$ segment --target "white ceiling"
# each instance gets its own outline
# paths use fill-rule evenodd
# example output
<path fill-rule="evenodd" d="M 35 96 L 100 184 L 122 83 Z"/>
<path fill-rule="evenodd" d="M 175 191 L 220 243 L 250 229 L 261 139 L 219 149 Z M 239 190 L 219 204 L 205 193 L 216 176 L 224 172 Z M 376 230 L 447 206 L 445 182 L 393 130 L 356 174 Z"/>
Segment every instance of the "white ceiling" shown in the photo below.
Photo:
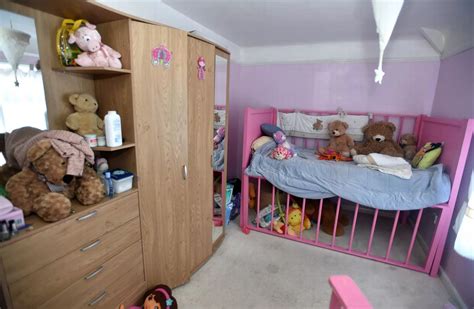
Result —
<path fill-rule="evenodd" d="M 216 0 L 162 0 L 168 5 L 233 42 L 242 47 L 252 47 L 286 45 L 307 44 L 326 42 L 360 41 L 377 40 L 371 0 Z M 420 28 L 427 27 L 442 30 L 453 28 L 457 30 L 470 29 L 472 35 L 473 30 L 474 0 L 406 0 L 392 37 L 393 40 L 421 37 Z"/>

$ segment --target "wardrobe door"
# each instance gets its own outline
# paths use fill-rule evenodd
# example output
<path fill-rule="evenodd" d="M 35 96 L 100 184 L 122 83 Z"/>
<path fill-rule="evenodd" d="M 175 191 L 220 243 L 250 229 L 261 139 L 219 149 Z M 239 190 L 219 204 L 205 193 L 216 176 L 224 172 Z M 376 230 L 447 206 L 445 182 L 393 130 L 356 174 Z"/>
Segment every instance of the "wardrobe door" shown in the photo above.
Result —
<path fill-rule="evenodd" d="M 212 214 L 213 192 L 213 173 L 211 159 L 213 148 L 213 119 L 214 97 L 214 68 L 215 46 L 189 36 L 188 41 L 188 150 L 189 168 L 188 189 L 191 218 L 190 231 L 190 256 L 191 270 L 195 271 L 205 262 L 212 253 Z"/>
<path fill-rule="evenodd" d="M 160 283 L 175 287 L 187 281 L 190 275 L 189 262 L 189 213 L 190 209 L 187 199 L 186 167 L 188 163 L 187 92 L 187 33 L 176 29 L 137 22 L 131 22 L 130 36 L 131 40 L 132 77 L 136 132 L 136 142 L 139 193 L 140 217 L 142 232 L 145 273 L 148 288 Z M 170 54 L 172 59 L 168 62 Z"/>

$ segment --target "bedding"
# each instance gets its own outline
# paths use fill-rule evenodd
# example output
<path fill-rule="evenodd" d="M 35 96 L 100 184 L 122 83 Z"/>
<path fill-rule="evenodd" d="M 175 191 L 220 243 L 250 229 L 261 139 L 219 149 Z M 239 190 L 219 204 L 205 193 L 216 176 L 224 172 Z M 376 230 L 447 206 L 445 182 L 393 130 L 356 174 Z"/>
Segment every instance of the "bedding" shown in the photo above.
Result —
<path fill-rule="evenodd" d="M 404 179 L 374 170 L 359 166 L 353 162 L 339 162 L 318 160 L 314 154 L 314 150 L 297 148 L 298 156 L 288 160 L 278 161 L 270 158 L 269 154 L 276 145 L 274 142 L 268 142 L 253 153 L 250 165 L 246 170 L 246 174 L 250 176 L 262 176 L 278 188 L 297 197 L 313 199 L 328 198 L 336 196 L 370 207 L 385 210 L 408 210 L 419 209 L 447 202 L 449 198 L 451 185 L 448 175 L 444 174 L 442 165 L 435 165 L 425 170 L 414 170 L 411 179 Z"/>

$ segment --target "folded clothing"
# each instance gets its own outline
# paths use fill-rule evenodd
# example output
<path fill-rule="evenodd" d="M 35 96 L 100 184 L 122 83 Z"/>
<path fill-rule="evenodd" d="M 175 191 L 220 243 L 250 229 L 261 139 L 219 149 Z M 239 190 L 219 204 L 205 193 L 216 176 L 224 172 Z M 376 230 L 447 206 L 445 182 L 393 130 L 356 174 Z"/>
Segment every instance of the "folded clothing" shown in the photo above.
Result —
<path fill-rule="evenodd" d="M 377 170 L 383 173 L 393 175 L 399 177 L 403 179 L 410 179 L 412 176 L 412 169 L 410 164 L 402 158 L 398 157 L 394 157 L 382 154 L 376 153 L 372 153 L 368 155 L 357 155 L 353 157 L 354 162 L 361 166 Z"/>

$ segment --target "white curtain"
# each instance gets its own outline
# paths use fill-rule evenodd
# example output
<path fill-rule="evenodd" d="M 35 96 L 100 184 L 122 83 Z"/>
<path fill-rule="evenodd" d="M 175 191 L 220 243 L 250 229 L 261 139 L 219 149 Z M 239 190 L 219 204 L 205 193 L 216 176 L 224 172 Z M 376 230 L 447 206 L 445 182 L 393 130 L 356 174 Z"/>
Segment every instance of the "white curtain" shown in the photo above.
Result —
<path fill-rule="evenodd" d="M 42 129 L 47 129 L 47 114 L 43 82 L 41 72 L 36 70 L 30 70 L 29 65 L 20 65 L 17 72 L 19 84 L 17 88 L 14 83 L 15 79 L 14 74 L 9 64 L 4 62 L 0 62 L 0 83 L 1 87 L 0 96 L 0 133 L 9 132 L 17 128 L 25 126 L 30 126 Z"/>

